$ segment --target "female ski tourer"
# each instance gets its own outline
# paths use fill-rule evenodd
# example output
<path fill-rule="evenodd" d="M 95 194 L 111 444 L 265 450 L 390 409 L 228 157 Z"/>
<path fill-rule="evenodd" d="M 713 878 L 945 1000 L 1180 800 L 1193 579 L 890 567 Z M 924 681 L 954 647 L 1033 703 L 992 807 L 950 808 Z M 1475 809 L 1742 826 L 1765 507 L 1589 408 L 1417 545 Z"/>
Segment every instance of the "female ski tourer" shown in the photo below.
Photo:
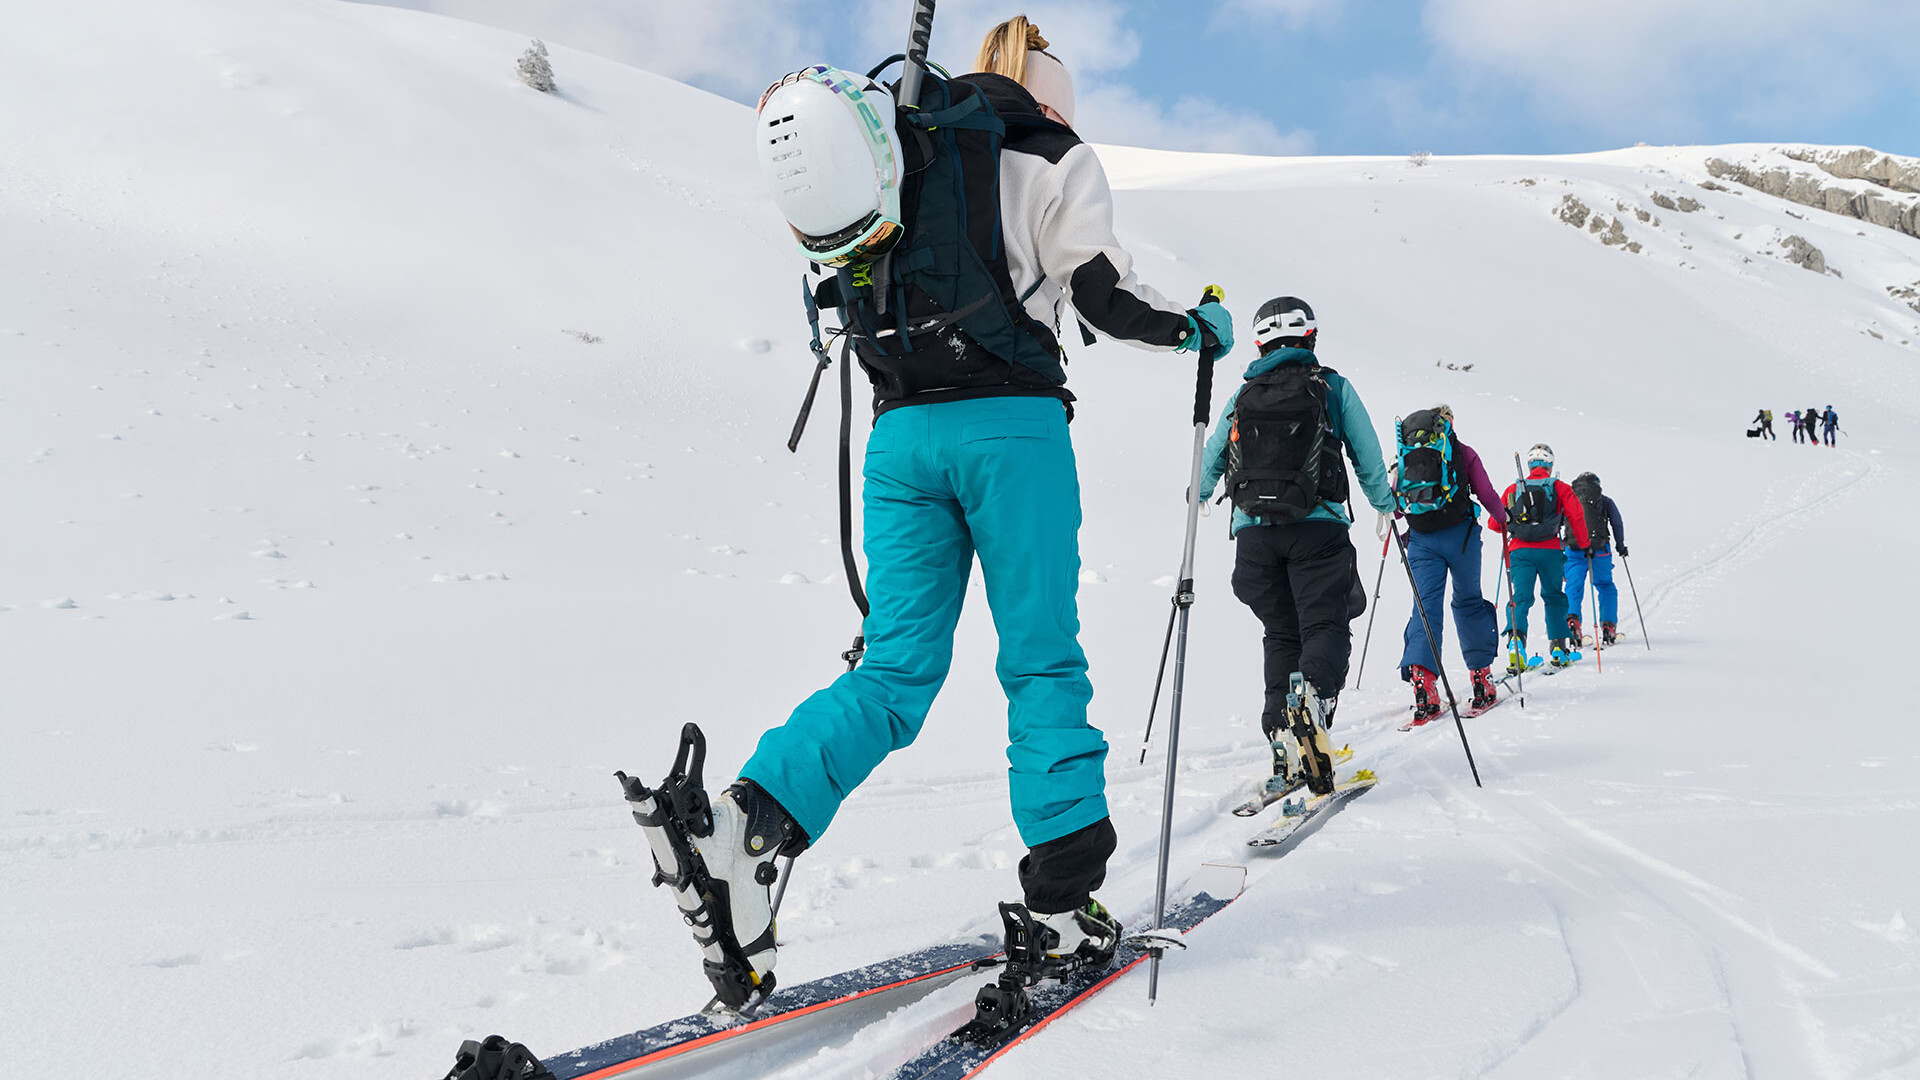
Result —
<path fill-rule="evenodd" d="M 1421 726 L 1441 716 L 1443 700 L 1436 682 L 1440 664 L 1432 649 L 1445 641 L 1445 622 L 1440 615 L 1449 577 L 1453 584 L 1452 616 L 1471 679 L 1471 709 L 1491 708 L 1498 695 L 1490 669 L 1498 650 L 1497 618 L 1493 603 L 1484 596 L 1481 583 L 1482 551 L 1478 508 L 1485 508 L 1491 529 L 1506 528 L 1505 507 L 1477 452 L 1458 438 L 1450 405 L 1440 404 L 1411 414 L 1397 423 L 1395 486 L 1402 514 L 1408 519 L 1407 559 L 1419 596 L 1403 632 L 1402 679 L 1412 684 L 1416 700 L 1409 728 Z"/>
<path fill-rule="evenodd" d="M 737 1007 L 769 992 L 776 953 L 770 899 L 777 854 L 798 855 L 826 832 L 842 802 L 888 754 L 913 742 L 946 676 L 972 563 L 977 555 L 999 640 L 997 672 L 1008 699 L 1009 783 L 1014 822 L 1029 851 L 1017 867 L 1025 901 L 1053 954 L 1104 962 L 1118 943 L 1120 926 L 1093 897 L 1117 842 L 1103 792 L 1107 742 L 1086 716 L 1092 689 L 1077 632 L 1079 485 L 1068 425 L 1071 413 L 1057 338 L 1064 302 L 1097 333 L 1152 351 L 1224 355 L 1232 346 L 1231 316 L 1216 302 L 1188 310 L 1139 282 L 1113 230 L 1111 194 L 1098 157 L 1075 135 L 1073 81 L 1035 26 L 1015 17 L 987 34 L 975 73 L 948 81 L 929 74 L 919 99 L 921 120 L 899 120 L 900 184 L 864 206 L 851 228 L 827 220 L 803 229 L 804 207 L 782 206 L 809 259 L 842 268 L 818 301 L 839 309 L 874 388 L 876 415 L 863 467 L 864 549 L 868 561 L 865 659 L 765 733 L 734 784 L 712 802 L 712 833 L 690 839 L 712 883 L 713 917 L 683 900 L 722 1002 Z M 826 123 L 846 123 L 846 87 L 809 98 L 806 83 L 846 73 L 811 68 L 775 88 L 761 107 L 763 138 L 806 153 L 826 153 Z M 997 160 L 982 135 L 978 96 L 1006 130 Z M 956 169 L 965 184 L 922 183 L 930 168 Z M 997 184 L 998 214 L 964 205 Z M 869 186 L 874 171 L 847 169 Z M 886 100 L 869 86 L 864 100 Z M 729 958 L 736 972 L 715 972 Z"/>

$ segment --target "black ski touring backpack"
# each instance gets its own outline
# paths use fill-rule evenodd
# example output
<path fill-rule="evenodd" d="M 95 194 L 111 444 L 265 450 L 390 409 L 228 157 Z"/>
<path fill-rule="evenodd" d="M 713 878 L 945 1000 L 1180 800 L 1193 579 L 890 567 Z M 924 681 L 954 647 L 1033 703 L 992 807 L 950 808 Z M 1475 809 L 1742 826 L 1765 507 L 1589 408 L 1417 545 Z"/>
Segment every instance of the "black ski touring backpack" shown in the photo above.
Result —
<path fill-rule="evenodd" d="M 1011 120 L 995 110 L 993 94 L 1030 98 L 1018 83 L 999 75 L 978 73 L 949 79 L 930 71 L 922 82 L 918 109 L 901 109 L 896 127 L 904 161 L 901 206 L 904 228 L 897 246 L 871 265 L 843 266 L 815 297 L 818 306 L 838 308 L 874 387 L 876 407 L 881 411 L 921 394 L 1003 388 L 1067 398 L 1061 348 L 1051 329 L 1029 317 L 1014 287 L 1002 237 L 999 185 L 1000 152 Z M 1036 115 L 1017 122 L 1052 125 Z"/>
<path fill-rule="evenodd" d="M 1596 474 L 1583 473 L 1572 482 L 1570 487 L 1581 504 L 1590 540 L 1589 551 L 1598 552 L 1610 549 L 1610 524 L 1601 487 Z M 1568 547 L 1577 547 L 1570 534 L 1565 540 Z"/>
<path fill-rule="evenodd" d="M 1395 495 L 1413 530 L 1426 533 L 1457 525 L 1471 514 L 1471 505 L 1462 489 L 1455 459 L 1455 446 L 1450 421 L 1434 409 L 1416 411 L 1395 423 L 1397 476 Z"/>
<path fill-rule="evenodd" d="M 1225 495 L 1240 510 L 1270 525 L 1301 521 L 1322 501 L 1343 502 L 1348 498 L 1348 479 L 1328 410 L 1329 385 L 1323 375 L 1333 370 L 1315 365 L 1289 363 L 1247 381 L 1235 401 L 1231 422 Z"/>
<path fill-rule="evenodd" d="M 1556 496 L 1555 480 L 1549 476 L 1524 479 L 1517 483 L 1507 504 L 1508 534 L 1515 541 L 1534 542 L 1558 539 L 1566 521 Z"/>

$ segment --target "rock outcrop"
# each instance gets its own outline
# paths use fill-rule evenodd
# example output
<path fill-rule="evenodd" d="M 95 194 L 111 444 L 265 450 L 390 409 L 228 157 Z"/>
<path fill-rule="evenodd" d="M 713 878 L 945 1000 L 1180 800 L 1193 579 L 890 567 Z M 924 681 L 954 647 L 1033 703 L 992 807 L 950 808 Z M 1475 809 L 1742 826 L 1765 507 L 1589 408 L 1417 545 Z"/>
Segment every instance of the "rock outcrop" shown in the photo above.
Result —
<path fill-rule="evenodd" d="M 1785 167 L 1757 169 L 1716 158 L 1706 161 L 1707 171 L 1716 178 L 1731 180 L 1744 186 L 1800 204 L 1821 209 L 1896 230 L 1910 236 L 1920 237 L 1920 198 L 1889 197 L 1876 190 L 1855 191 L 1826 185 L 1817 174 L 1794 171 Z"/>
<path fill-rule="evenodd" d="M 1865 180 L 1896 191 L 1920 194 L 1920 160 L 1889 155 L 1867 148 L 1859 148 L 1851 150 L 1787 150 L 1782 152 L 1789 158 L 1811 164 L 1836 178 Z"/>
<path fill-rule="evenodd" d="M 1570 194 L 1565 196 L 1555 213 L 1560 220 L 1576 228 L 1584 227 L 1587 231 L 1597 236 L 1604 246 L 1623 246 L 1629 252 L 1638 253 L 1643 250 L 1640 243 L 1629 238 L 1620 219 L 1607 217 L 1594 211 L 1578 198 Z"/>
<path fill-rule="evenodd" d="M 1702 204 L 1687 196 L 1672 197 L 1662 192 L 1654 192 L 1651 197 L 1651 201 L 1658 207 L 1671 211 L 1691 213 L 1702 209 Z"/>
<path fill-rule="evenodd" d="M 1887 292 L 1895 299 L 1904 302 L 1916 312 L 1920 312 L 1920 280 L 1909 286 L 1887 286 Z"/>
<path fill-rule="evenodd" d="M 1789 235 L 1782 241 L 1788 260 L 1810 271 L 1825 274 L 1828 268 L 1823 253 L 1803 237 L 1796 235 Z"/>

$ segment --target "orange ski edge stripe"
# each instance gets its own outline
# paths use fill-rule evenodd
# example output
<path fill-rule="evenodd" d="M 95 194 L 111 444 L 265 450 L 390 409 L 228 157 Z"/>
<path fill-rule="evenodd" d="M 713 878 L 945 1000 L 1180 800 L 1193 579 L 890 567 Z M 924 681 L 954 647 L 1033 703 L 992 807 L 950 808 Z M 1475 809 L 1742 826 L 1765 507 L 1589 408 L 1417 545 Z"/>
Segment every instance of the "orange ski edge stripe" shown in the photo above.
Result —
<path fill-rule="evenodd" d="M 729 1028 L 585 1074 L 574 1080 L 607 1080 L 638 1068 L 657 1063 L 701 1047 L 741 1035 L 776 1022 L 792 1019 L 879 993 L 972 967 L 973 962 L 969 961 L 908 979 L 871 988 L 788 1012 L 761 1018 L 736 1027 Z"/>

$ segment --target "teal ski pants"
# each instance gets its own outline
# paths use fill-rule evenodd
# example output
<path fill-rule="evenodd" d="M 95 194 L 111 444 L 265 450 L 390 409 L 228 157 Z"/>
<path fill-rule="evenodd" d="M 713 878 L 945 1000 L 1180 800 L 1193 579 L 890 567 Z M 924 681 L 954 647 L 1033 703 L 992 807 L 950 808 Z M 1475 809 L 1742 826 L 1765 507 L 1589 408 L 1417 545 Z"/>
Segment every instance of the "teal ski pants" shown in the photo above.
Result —
<path fill-rule="evenodd" d="M 741 774 L 772 794 L 815 842 L 823 835 L 841 804 L 888 754 L 913 743 L 950 668 L 954 635 L 976 554 L 999 641 L 996 671 L 1008 699 L 1009 782 L 1013 816 L 1023 841 L 1032 848 L 1107 818 L 1103 772 L 1108 743 L 1086 716 L 1092 690 L 1077 632 L 1079 486 L 1063 402 L 1050 398 L 998 397 L 895 408 L 877 417 L 864 465 L 864 540 L 870 613 L 863 626 L 868 648 L 860 666 L 806 699 L 782 725 L 765 733 Z"/>
<path fill-rule="evenodd" d="M 1513 600 L 1507 630 L 1526 636 L 1530 612 L 1535 600 L 1536 581 L 1545 609 L 1545 638 L 1552 639 L 1567 637 L 1568 606 L 1564 589 L 1565 555 L 1558 547 L 1551 549 L 1529 548 L 1512 548 L 1509 555 Z"/>

